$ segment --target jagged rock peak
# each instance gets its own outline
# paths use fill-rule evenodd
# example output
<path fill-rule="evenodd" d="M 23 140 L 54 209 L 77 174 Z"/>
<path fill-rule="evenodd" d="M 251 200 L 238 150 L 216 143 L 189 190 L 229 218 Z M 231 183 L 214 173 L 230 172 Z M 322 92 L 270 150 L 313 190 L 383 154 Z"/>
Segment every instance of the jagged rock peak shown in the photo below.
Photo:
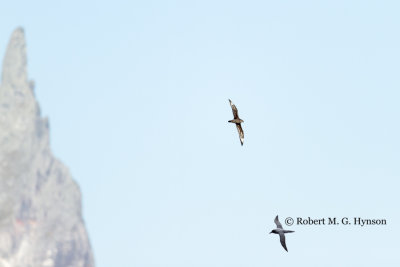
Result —
<path fill-rule="evenodd" d="M 19 27 L 12 33 L 8 46 L 4 59 L 3 63 L 2 82 L 3 85 L 9 84 L 14 86 L 23 83 L 27 83 L 27 68 L 26 45 L 24 32 L 23 28 Z"/>
<path fill-rule="evenodd" d="M 26 44 L 24 30 L 21 28 L 16 28 L 12 34 L 3 60 L 2 81 L 0 85 L 0 108 L 7 108 L 7 112 L 2 111 L 4 121 L 7 118 L 13 120 L 18 120 L 18 117 L 26 122 L 22 123 L 26 126 L 29 122 L 33 123 L 40 111 L 33 92 L 33 83 L 28 83 L 27 66 Z M 0 117 L 0 124 L 2 119 Z"/>
<path fill-rule="evenodd" d="M 26 53 L 24 31 L 20 27 L 13 32 L 4 58 L 2 84 L 0 84 L 0 267 L 94 267 L 94 260 L 89 240 L 82 216 L 81 203 L 81 195 L 78 184 L 73 180 L 66 166 L 53 156 L 49 143 L 49 132 L 47 119 L 41 117 L 38 104 L 32 92 L 35 83 L 29 83 L 27 79 Z"/>

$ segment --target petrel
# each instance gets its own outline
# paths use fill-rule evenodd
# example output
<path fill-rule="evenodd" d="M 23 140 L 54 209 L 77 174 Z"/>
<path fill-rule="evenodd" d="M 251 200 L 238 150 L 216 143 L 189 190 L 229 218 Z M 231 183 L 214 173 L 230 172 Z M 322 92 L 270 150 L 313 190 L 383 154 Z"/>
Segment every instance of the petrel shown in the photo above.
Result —
<path fill-rule="evenodd" d="M 243 146 L 244 137 L 244 133 L 242 128 L 241 125 L 241 123 L 245 122 L 243 120 L 239 118 L 238 111 L 236 107 L 229 98 L 230 106 L 231 106 L 234 118 L 233 120 L 229 120 L 228 122 L 237 124 L 236 125 L 236 127 L 238 131 L 241 144 Z"/>
<path fill-rule="evenodd" d="M 284 249 L 288 252 L 288 250 L 286 246 L 285 239 L 285 233 L 291 233 L 295 231 L 285 230 L 284 230 L 281 223 L 279 222 L 278 215 L 277 215 L 274 221 L 277 226 L 277 229 L 272 230 L 270 233 L 279 234 L 280 240 L 280 242 Z"/>

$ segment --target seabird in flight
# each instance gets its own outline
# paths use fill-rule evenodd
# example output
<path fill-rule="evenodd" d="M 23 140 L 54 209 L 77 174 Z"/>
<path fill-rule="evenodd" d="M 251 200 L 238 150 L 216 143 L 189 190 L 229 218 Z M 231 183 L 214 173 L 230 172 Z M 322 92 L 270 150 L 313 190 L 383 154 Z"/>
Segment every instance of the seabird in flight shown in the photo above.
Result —
<path fill-rule="evenodd" d="M 238 131 L 241 144 L 243 146 L 244 137 L 244 133 L 242 128 L 241 125 L 241 123 L 245 122 L 243 120 L 239 118 L 238 111 L 236 107 L 232 102 L 230 99 L 229 100 L 232 110 L 234 118 L 233 120 L 229 120 L 228 122 L 233 123 L 235 123 Z"/>
<path fill-rule="evenodd" d="M 274 221 L 277 226 L 277 229 L 272 230 L 270 233 L 279 234 L 280 240 L 280 242 L 283 247 L 286 251 L 288 251 L 287 246 L 286 248 L 285 237 L 285 233 L 291 233 L 295 231 L 285 230 L 284 230 L 281 223 L 279 222 L 278 215 L 277 215 Z"/>

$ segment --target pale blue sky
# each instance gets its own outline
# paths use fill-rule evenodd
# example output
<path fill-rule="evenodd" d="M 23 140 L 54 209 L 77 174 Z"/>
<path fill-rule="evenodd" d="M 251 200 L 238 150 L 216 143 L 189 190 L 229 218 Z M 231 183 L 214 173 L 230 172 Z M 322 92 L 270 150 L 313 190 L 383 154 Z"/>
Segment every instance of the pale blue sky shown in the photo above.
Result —
<path fill-rule="evenodd" d="M 36 93 L 44 115 L 50 118 L 52 150 L 67 165 L 82 189 L 84 215 L 98 267 L 164 266 L 168 267 L 201 266 L 400 266 L 400 216 L 399 212 L 400 146 L 399 106 L 400 92 L 400 2 L 394 1 L 72 1 L 62 3 L 51 1 L 8 1 L 0 8 L 0 55 L 4 54 L 11 32 L 19 25 L 26 30 L 29 76 L 36 81 Z M 277 236 L 267 234 L 274 226 L 273 219 L 277 213 L 282 219 L 288 216 L 386 218 L 389 225 L 380 227 L 330 226 L 291 226 L 296 232 L 287 237 L 288 254 L 282 249 Z M 234 125 L 226 123 L 232 117 L 228 97 L 236 104 L 244 121 L 245 143 L 241 148 Z"/>

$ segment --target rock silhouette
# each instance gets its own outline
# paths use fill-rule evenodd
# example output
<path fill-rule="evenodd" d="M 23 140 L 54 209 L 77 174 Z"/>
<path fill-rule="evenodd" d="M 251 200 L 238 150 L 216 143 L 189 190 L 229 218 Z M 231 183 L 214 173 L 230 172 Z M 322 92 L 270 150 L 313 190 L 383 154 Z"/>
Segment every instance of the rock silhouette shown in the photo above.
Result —
<path fill-rule="evenodd" d="M 0 267 L 34 267 L 39 266 L 68 267 L 94 267 L 94 262 L 90 244 L 82 217 L 81 206 L 81 194 L 78 186 L 71 176 L 67 168 L 53 156 L 49 144 L 49 132 L 48 119 L 41 117 L 40 109 L 33 92 L 34 83 L 28 80 L 27 69 L 26 46 L 23 28 L 18 28 L 13 32 L 3 61 L 2 78 L 0 88 Z"/>

